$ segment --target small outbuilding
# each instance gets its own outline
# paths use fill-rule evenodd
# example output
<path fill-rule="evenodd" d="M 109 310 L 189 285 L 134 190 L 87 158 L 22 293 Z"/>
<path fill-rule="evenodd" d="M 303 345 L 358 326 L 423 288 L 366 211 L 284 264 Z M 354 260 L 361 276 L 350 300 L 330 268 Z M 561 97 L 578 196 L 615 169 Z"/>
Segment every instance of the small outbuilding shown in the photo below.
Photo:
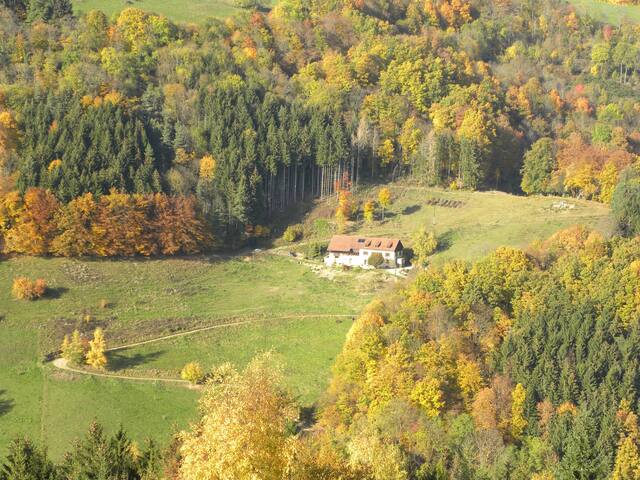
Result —
<path fill-rule="evenodd" d="M 384 260 L 380 267 L 385 268 L 401 268 L 406 266 L 404 247 L 400 239 L 388 238 L 379 238 L 339 235 L 332 236 L 332 238 L 327 249 L 327 254 L 325 258 L 325 264 L 328 266 L 345 266 L 366 268 L 370 267 L 369 262 L 369 258 L 374 254 L 380 254 Z"/>

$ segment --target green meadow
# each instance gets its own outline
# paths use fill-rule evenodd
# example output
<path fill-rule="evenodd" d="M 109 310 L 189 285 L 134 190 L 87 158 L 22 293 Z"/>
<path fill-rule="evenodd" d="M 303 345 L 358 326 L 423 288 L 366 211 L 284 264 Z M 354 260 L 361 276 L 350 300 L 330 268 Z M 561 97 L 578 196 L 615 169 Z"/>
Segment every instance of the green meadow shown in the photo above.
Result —
<path fill-rule="evenodd" d="M 92 10 L 101 10 L 110 16 L 117 14 L 124 9 L 132 7 L 141 9 L 150 12 L 164 15 L 174 21 L 190 23 L 201 23 L 209 17 L 223 18 L 242 11 L 235 6 L 233 0 L 191 0 L 187 1 L 175 0 L 73 0 L 74 11 L 78 13 L 85 13 Z M 270 5 L 270 1 L 264 1 L 263 5 Z"/>
<path fill-rule="evenodd" d="M 78 435 L 82 434 L 94 418 L 113 429 L 122 424 L 139 442 L 150 436 L 164 441 L 177 429 L 184 428 L 196 413 L 197 391 L 160 382 L 141 382 L 90 377 L 58 370 L 45 360 L 45 355 L 58 349 L 63 334 L 78 328 L 89 336 L 96 326 L 104 327 L 110 346 L 151 339 L 204 326 L 241 321 L 257 321 L 256 325 L 194 335 L 157 347 L 153 344 L 152 354 L 117 360 L 114 352 L 114 368 L 155 368 L 155 363 L 177 365 L 170 373 L 174 375 L 187 361 L 201 359 L 207 368 L 229 361 L 242 365 L 257 353 L 268 350 L 279 353 L 290 372 L 292 392 L 310 404 L 326 384 L 331 363 L 340 349 L 351 318 L 370 300 L 383 283 L 378 274 L 341 274 L 331 280 L 320 276 L 292 259 L 275 255 L 263 255 L 255 257 L 204 257 L 185 259 L 88 261 L 21 257 L 0 261 L 0 451 L 15 435 L 23 434 L 45 441 L 54 457 L 61 455 Z M 49 296 L 33 303 L 13 300 L 10 293 L 12 279 L 19 276 L 46 278 L 51 288 Z M 322 315 L 350 315 L 337 318 Z"/>
<path fill-rule="evenodd" d="M 537 240 L 546 239 L 558 230 L 574 225 L 583 225 L 607 235 L 613 231 L 613 223 L 607 206 L 596 202 L 540 196 L 527 197 L 510 195 L 502 192 L 472 192 L 405 186 L 397 184 L 391 186 L 393 201 L 383 220 L 380 210 L 377 215 L 377 221 L 368 226 L 360 219 L 349 224 L 347 233 L 363 235 L 400 237 L 409 247 L 411 237 L 419 228 L 424 227 L 435 232 L 441 245 L 432 260 L 435 264 L 452 259 L 474 260 L 501 246 L 525 247 Z M 336 231 L 335 223 L 331 217 L 333 204 L 320 206 L 305 217 L 305 230 L 312 233 L 308 240 L 328 240 L 332 232 Z M 376 199 L 379 188 L 362 188 L 356 199 L 362 203 L 369 199 Z M 456 202 L 457 208 L 443 206 L 448 203 Z"/>
<path fill-rule="evenodd" d="M 568 0 L 571 4 L 575 5 L 578 10 L 581 14 L 586 14 L 597 20 L 613 24 L 619 24 L 625 21 L 640 22 L 640 7 L 636 5 L 618 5 L 607 2 L 603 0 Z"/>

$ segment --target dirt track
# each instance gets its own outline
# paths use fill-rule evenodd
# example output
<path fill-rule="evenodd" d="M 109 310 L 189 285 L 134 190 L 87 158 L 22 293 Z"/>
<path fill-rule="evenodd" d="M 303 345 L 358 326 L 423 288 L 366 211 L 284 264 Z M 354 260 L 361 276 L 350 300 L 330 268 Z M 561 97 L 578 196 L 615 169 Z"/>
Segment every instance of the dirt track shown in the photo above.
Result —
<path fill-rule="evenodd" d="M 143 345 L 150 344 L 207 331 L 224 328 L 263 322 L 271 320 L 284 320 L 326 317 L 335 318 L 355 317 L 353 314 L 295 314 L 284 316 L 260 319 L 247 320 L 224 324 L 220 324 L 196 329 L 160 337 L 153 339 L 115 347 L 105 350 L 108 352 L 123 350 Z M 138 377 L 106 373 L 98 372 L 70 367 L 66 359 L 62 358 L 58 358 L 52 361 L 53 366 L 59 369 L 83 375 L 93 376 L 105 378 L 118 379 L 134 381 L 171 383 L 180 385 L 190 388 L 200 388 L 185 380 L 179 379 L 172 379 L 153 377 Z"/>

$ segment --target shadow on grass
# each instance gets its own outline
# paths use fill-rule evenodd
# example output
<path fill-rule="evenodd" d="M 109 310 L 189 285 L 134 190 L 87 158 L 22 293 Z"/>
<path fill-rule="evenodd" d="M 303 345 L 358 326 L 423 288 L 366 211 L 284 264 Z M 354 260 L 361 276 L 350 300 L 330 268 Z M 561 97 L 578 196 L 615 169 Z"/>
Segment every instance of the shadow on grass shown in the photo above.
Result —
<path fill-rule="evenodd" d="M 454 242 L 454 231 L 450 230 L 437 237 L 438 245 L 435 253 L 440 253 L 450 249 Z"/>
<path fill-rule="evenodd" d="M 126 353 L 116 352 L 108 353 L 109 361 L 109 369 L 112 371 L 124 370 L 134 368 L 157 359 L 166 353 L 164 351 L 161 350 L 143 354 L 126 355 Z"/>
<path fill-rule="evenodd" d="M 64 293 L 68 292 L 69 289 L 65 287 L 58 287 L 54 288 L 47 288 L 46 295 L 45 293 L 44 298 L 51 299 L 57 299 L 61 298 Z"/>
<path fill-rule="evenodd" d="M 403 209 L 401 213 L 403 214 L 401 215 L 411 215 L 421 210 L 422 206 L 417 204 L 415 205 L 409 206 Z"/>
<path fill-rule="evenodd" d="M 0 417 L 10 412 L 13 408 L 15 404 L 13 400 L 9 398 L 5 398 L 6 392 L 7 394 L 6 390 L 0 390 Z"/>

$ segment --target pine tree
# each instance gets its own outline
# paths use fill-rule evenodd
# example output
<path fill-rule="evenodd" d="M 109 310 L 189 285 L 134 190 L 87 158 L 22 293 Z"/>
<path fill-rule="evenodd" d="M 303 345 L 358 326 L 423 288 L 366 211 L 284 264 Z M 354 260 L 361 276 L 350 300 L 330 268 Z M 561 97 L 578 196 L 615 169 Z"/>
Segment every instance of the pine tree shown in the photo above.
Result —
<path fill-rule="evenodd" d="M 5 462 L 0 467 L 0 480 L 53 480 L 58 478 L 55 467 L 47 458 L 46 452 L 38 448 L 28 439 L 15 439 L 9 446 L 9 451 Z"/>
<path fill-rule="evenodd" d="M 460 142 L 460 178 L 462 181 L 465 188 L 472 189 L 477 189 L 482 179 L 481 166 L 481 153 L 476 141 L 464 138 Z"/>

